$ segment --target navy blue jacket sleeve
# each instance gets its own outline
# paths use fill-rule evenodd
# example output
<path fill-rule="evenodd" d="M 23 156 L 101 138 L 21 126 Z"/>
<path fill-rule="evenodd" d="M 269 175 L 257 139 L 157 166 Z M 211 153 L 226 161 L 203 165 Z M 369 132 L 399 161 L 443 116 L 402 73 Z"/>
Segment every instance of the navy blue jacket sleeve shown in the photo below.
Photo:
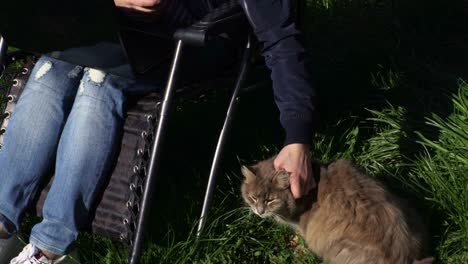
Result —
<path fill-rule="evenodd" d="M 311 84 L 309 75 L 305 66 L 306 53 L 304 48 L 300 41 L 300 33 L 297 28 L 293 19 L 291 9 L 291 0 L 242 0 L 241 2 L 258 39 L 263 45 L 262 53 L 265 59 L 267 66 L 271 71 L 271 77 L 273 84 L 273 89 L 275 100 L 280 112 L 280 121 L 286 133 L 285 145 L 293 143 L 300 143 L 311 144 L 313 129 L 317 125 L 315 103 L 315 92 Z"/>

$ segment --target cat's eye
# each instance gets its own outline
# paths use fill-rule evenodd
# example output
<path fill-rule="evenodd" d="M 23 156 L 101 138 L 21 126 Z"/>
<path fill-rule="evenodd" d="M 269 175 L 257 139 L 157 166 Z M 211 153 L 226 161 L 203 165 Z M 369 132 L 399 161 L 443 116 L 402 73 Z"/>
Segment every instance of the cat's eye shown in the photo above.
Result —
<path fill-rule="evenodd" d="M 257 202 L 257 198 L 253 197 L 255 196 L 249 195 L 250 199 L 255 203 Z"/>
<path fill-rule="evenodd" d="M 272 203 L 277 201 L 279 199 L 275 198 L 273 199 L 271 199 L 267 200 L 267 204 L 269 205 L 272 204 Z"/>

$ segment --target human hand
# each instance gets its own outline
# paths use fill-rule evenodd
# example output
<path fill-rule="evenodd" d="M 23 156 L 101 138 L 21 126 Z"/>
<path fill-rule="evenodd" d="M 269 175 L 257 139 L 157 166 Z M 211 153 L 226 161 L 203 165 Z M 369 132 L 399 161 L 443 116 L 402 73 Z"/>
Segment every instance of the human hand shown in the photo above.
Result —
<path fill-rule="evenodd" d="M 151 20 L 157 17 L 161 12 L 164 6 L 167 1 L 163 0 L 114 0 L 115 5 L 120 9 L 127 15 L 133 18 L 144 20 Z"/>
<path fill-rule="evenodd" d="M 311 189 L 316 187 L 316 183 L 312 174 L 311 163 L 311 158 L 308 145 L 302 144 L 289 144 L 282 149 L 277 156 L 274 161 L 274 166 L 276 171 L 284 170 L 290 174 L 289 181 L 290 181 L 291 191 L 295 199 L 297 199 L 308 193 Z"/>

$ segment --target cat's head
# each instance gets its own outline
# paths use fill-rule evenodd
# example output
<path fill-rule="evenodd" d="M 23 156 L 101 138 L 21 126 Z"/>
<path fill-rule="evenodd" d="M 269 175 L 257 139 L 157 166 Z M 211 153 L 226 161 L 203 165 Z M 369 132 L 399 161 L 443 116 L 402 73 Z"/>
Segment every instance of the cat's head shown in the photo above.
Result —
<path fill-rule="evenodd" d="M 244 177 L 241 190 L 244 201 L 248 204 L 253 212 L 261 217 L 275 216 L 279 216 L 286 219 L 290 218 L 295 210 L 295 202 L 290 190 L 289 179 L 289 174 L 285 171 L 276 172 L 272 165 L 267 167 L 263 164 L 258 165 L 249 167 L 242 166 L 242 173 Z"/>

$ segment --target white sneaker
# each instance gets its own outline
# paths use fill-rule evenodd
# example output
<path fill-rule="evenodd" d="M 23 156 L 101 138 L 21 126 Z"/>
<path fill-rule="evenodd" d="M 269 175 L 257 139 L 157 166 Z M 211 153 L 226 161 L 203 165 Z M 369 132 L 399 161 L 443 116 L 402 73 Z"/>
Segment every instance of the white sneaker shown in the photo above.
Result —
<path fill-rule="evenodd" d="M 57 264 L 61 262 L 65 259 L 66 256 L 62 256 L 61 258 L 54 260 L 50 260 L 36 247 L 31 244 L 27 244 L 24 248 L 22 252 L 15 258 L 11 260 L 10 264 Z"/>

